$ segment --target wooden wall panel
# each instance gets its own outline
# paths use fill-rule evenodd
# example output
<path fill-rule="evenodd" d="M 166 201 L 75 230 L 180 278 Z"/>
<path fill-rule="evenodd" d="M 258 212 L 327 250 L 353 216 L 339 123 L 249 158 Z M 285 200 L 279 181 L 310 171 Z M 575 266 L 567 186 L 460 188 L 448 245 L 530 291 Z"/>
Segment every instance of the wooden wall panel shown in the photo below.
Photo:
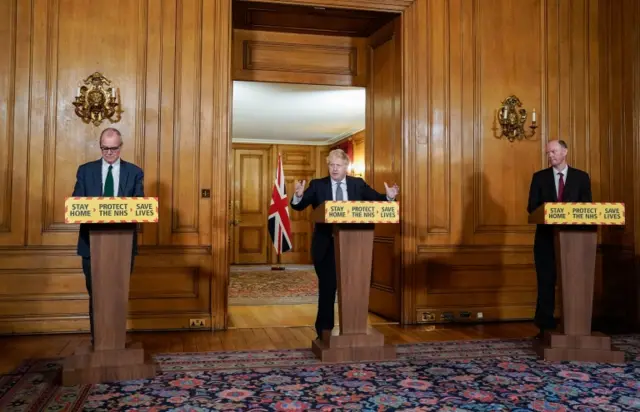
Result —
<path fill-rule="evenodd" d="M 327 36 L 234 29 L 233 64 L 234 80 L 318 84 L 344 86 L 366 86 L 367 78 L 367 63 L 365 39 L 335 36 Z"/>
<path fill-rule="evenodd" d="M 590 173 L 595 201 L 624 201 L 633 211 L 635 191 L 629 179 L 634 171 L 633 98 L 633 65 L 621 59 L 629 49 L 620 45 L 634 36 L 635 2 L 614 3 L 592 0 L 566 2 L 537 0 L 513 1 L 418 0 L 405 13 L 408 48 L 421 51 L 405 57 L 405 75 L 415 76 L 417 84 L 407 97 L 407 119 L 411 119 L 405 151 L 408 178 L 415 178 L 416 216 L 405 216 L 404 237 L 407 246 L 414 234 L 417 241 L 417 260 L 405 259 L 404 317 L 408 322 L 428 320 L 421 317 L 427 312 L 439 322 L 442 312 L 451 311 L 457 320 L 460 312 L 483 312 L 484 319 L 531 318 L 535 307 L 536 282 L 532 248 L 534 226 L 527 224 L 526 202 L 532 173 L 547 166 L 543 145 L 551 139 L 562 138 L 569 144 L 569 163 Z M 604 228 L 597 262 L 596 315 L 608 312 L 603 302 L 616 296 L 607 278 L 619 279 L 618 287 L 623 287 L 625 275 L 627 290 L 639 290 L 629 279 L 635 273 L 631 259 L 635 224 L 633 220 L 624 229 Z M 512 142 L 497 138 L 496 108 L 510 93 L 519 97 L 527 110 L 536 109 L 540 126 L 532 139 Z M 627 258 L 609 253 L 611 244 L 623 245 Z M 622 277 L 608 274 L 624 261 Z M 478 282 L 484 285 L 482 299 L 478 300 Z M 506 33 L 518 33 L 517 40 Z"/>
<path fill-rule="evenodd" d="M 158 225 L 141 225 L 140 249 L 132 279 L 129 328 L 189 328 L 189 318 L 203 319 L 207 327 L 225 327 L 224 298 L 211 296 L 224 286 L 217 279 L 226 279 L 227 260 L 223 258 L 227 249 L 226 188 L 211 187 L 226 168 L 226 155 L 216 162 L 214 152 L 222 155 L 227 151 L 230 67 L 230 1 L 193 0 L 131 1 L 126 0 L 85 2 L 78 0 L 14 0 L 0 5 L 3 42 L 0 55 L 0 109 L 7 120 L 0 128 L 2 195 L 0 199 L 0 244 L 2 288 L 0 292 L 0 333 L 88 330 L 87 300 L 80 260 L 76 254 L 77 226 L 63 224 L 63 201 L 73 190 L 78 165 L 100 158 L 98 135 L 107 126 L 117 127 L 124 136 L 122 159 L 136 163 L 145 170 L 145 195 L 159 197 L 161 207 Z M 107 121 L 98 127 L 85 124 L 75 115 L 72 102 L 82 81 L 97 70 L 119 87 L 123 108 L 122 119 L 114 125 Z M 212 51 L 222 56 L 227 55 L 222 64 L 212 57 Z M 222 219 L 212 217 L 212 202 Z M 208 189 L 212 197 L 201 197 L 201 189 Z M 215 240 L 211 235 L 213 225 L 217 225 Z M 162 284 L 164 289 L 144 286 Z M 220 266 L 213 267 L 212 256 Z M 118 20 L 118 25 L 104 23 Z"/>
<path fill-rule="evenodd" d="M 600 83 L 600 110 L 594 114 L 600 123 L 599 145 L 601 174 L 601 196 L 604 201 L 624 202 L 626 206 L 626 227 L 602 228 L 603 276 L 601 280 L 601 296 L 604 321 L 625 328 L 633 327 L 640 328 L 640 284 L 639 253 L 638 212 L 640 208 L 640 187 L 638 183 L 638 168 L 640 164 L 640 101 L 637 97 L 640 93 L 640 27 L 640 6 L 634 0 L 624 0 L 617 2 L 593 1 L 593 7 L 598 7 L 599 27 L 599 44 L 600 52 L 596 74 Z"/>
<path fill-rule="evenodd" d="M 21 91 L 28 88 L 29 80 L 28 71 L 18 69 L 30 66 L 29 49 L 21 48 L 29 34 L 29 22 L 31 10 L 17 0 L 3 2 L 0 6 L 0 38 L 4 39 L 3 52 L 0 56 L 0 118 L 4 119 L 0 128 L 0 208 L 0 245 L 20 245 L 24 243 L 25 232 L 26 190 L 28 134 L 28 100 Z"/>

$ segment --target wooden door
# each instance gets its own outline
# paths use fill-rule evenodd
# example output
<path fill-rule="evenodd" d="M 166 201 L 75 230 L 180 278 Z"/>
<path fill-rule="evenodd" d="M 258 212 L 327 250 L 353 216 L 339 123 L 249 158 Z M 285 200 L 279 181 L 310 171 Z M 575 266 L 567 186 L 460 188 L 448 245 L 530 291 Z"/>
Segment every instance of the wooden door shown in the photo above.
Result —
<path fill-rule="evenodd" d="M 367 89 L 367 111 L 365 152 L 366 162 L 366 181 L 379 192 L 384 193 L 384 182 L 390 185 L 401 182 L 401 129 L 401 53 L 402 45 L 401 40 L 400 17 L 388 24 L 369 37 L 368 41 L 369 53 L 369 83 Z M 369 305 L 369 310 L 393 321 L 399 321 L 401 310 L 401 238 L 400 225 L 377 225 L 375 232 L 372 275 Z"/>
<path fill-rule="evenodd" d="M 232 213 L 232 241 L 233 253 L 232 264 L 268 264 L 270 240 L 267 228 L 267 218 L 269 202 L 270 178 L 270 146 L 251 145 L 251 148 L 234 146 L 233 150 Z"/>

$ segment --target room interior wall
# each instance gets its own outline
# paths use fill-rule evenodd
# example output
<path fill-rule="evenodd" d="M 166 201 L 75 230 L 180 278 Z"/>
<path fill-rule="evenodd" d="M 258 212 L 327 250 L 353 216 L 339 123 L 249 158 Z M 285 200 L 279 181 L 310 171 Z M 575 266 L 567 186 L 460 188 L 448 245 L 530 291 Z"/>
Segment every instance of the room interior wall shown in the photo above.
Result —
<path fill-rule="evenodd" d="M 144 167 L 146 195 L 160 198 L 160 223 L 141 227 L 140 252 L 131 281 L 129 329 L 188 329 L 190 319 L 204 319 L 206 328 L 224 328 L 229 255 L 230 132 L 230 83 L 239 67 L 232 50 L 231 0 L 138 1 L 122 0 L 11 0 L 0 3 L 0 69 L 0 130 L 0 303 L 0 333 L 88 331 L 88 303 L 79 259 L 74 251 L 78 227 L 64 224 L 64 198 L 72 192 L 77 165 L 99 157 L 98 134 L 102 127 L 117 126 L 124 134 L 123 157 Z M 640 255 L 640 182 L 640 93 L 638 45 L 639 6 L 637 1 L 452 0 L 374 1 L 366 7 L 403 9 L 402 196 L 413 199 L 402 207 L 403 323 L 440 321 L 443 313 L 483 312 L 484 319 L 531 319 L 535 305 L 535 275 L 532 257 L 533 227 L 528 225 L 525 206 L 531 173 L 545 166 L 544 142 L 561 137 L 570 144 L 570 163 L 591 173 L 595 201 L 625 201 L 628 221 L 624 229 L 603 228 L 598 255 L 597 315 L 623 314 L 631 324 L 640 318 L 638 259 Z M 82 80 L 98 70 L 120 89 L 124 112 L 121 122 L 94 127 L 79 120 L 71 103 Z M 511 142 L 495 137 L 495 110 L 509 94 L 518 95 L 527 111 L 536 108 L 540 126 L 533 138 Z M 324 76 L 322 81 L 365 82 L 357 65 L 345 65 L 354 48 L 366 54 L 366 45 L 337 46 L 341 77 Z M 316 173 L 322 154 L 298 154 L 300 175 Z M 267 54 L 262 64 L 273 62 L 273 54 Z M 364 8 L 356 0 L 342 3 Z"/>

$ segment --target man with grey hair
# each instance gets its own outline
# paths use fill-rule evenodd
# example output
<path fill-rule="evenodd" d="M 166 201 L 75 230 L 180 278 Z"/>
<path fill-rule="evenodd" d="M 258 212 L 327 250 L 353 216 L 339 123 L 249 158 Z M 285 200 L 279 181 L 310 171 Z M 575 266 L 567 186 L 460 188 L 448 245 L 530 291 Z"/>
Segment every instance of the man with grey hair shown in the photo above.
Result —
<path fill-rule="evenodd" d="M 295 183 L 295 192 L 290 204 L 293 210 L 301 211 L 311 205 L 314 209 L 326 201 L 337 200 L 394 201 L 399 191 L 397 184 L 390 187 L 384 182 L 386 195 L 379 193 L 370 187 L 363 179 L 346 175 L 350 161 L 346 153 L 340 149 L 335 149 L 328 154 L 327 161 L 329 176 L 324 178 L 311 180 L 307 189 L 305 191 L 305 181 Z M 318 278 L 319 288 L 318 309 L 315 324 L 318 339 L 322 339 L 323 331 L 331 331 L 334 326 L 334 305 L 337 289 L 337 281 L 333 234 L 331 224 L 315 224 L 311 250 L 314 267 Z"/>
<path fill-rule="evenodd" d="M 101 159 L 83 164 L 78 168 L 74 190 L 72 196 L 77 197 L 144 197 L 144 175 L 141 168 L 120 158 L 121 151 L 123 144 L 121 133 L 115 128 L 106 128 L 100 135 L 99 141 L 102 155 Z M 81 224 L 78 239 L 77 254 L 82 257 L 82 266 L 85 277 L 87 290 L 89 295 L 89 311 L 92 345 L 94 336 L 93 313 L 93 294 L 91 277 L 90 230 L 104 228 L 105 225 L 95 224 Z M 132 228 L 134 233 L 131 266 L 131 272 L 133 268 L 134 257 L 137 253 L 137 236 L 135 223 L 108 224 L 108 229 L 127 228 Z"/>
<path fill-rule="evenodd" d="M 568 166 L 566 158 L 568 151 L 567 143 L 562 140 L 552 140 L 546 146 L 546 152 L 550 167 L 537 172 L 533 175 L 530 188 L 527 211 L 531 213 L 546 202 L 592 202 L 591 184 L 589 175 L 584 171 Z M 536 338 L 543 339 L 545 330 L 553 330 L 556 326 L 556 321 L 554 317 L 555 306 L 556 268 L 554 234 L 553 225 L 537 225 L 534 243 L 534 258 L 537 275 L 538 294 L 534 321 L 540 331 Z"/>

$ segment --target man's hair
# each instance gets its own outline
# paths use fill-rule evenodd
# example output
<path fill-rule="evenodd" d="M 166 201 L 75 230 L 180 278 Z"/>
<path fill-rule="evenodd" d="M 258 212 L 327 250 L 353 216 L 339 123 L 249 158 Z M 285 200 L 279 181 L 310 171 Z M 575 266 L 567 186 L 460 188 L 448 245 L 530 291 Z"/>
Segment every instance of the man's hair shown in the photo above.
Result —
<path fill-rule="evenodd" d="M 563 148 L 568 149 L 568 147 L 567 143 L 563 140 L 558 140 L 558 142 Z"/>
<path fill-rule="evenodd" d="M 328 165 L 330 163 L 330 159 L 334 158 L 338 158 L 342 160 L 348 165 L 350 162 L 350 160 L 347 154 L 341 149 L 335 149 L 331 151 L 330 152 L 326 159 Z"/>
<path fill-rule="evenodd" d="M 113 133 L 117 134 L 120 139 L 120 141 L 121 145 L 123 141 L 122 136 L 119 130 L 115 128 L 110 128 L 112 127 L 108 128 L 107 128 L 102 131 L 99 138 L 99 144 L 100 142 L 101 144 L 103 135 L 107 134 L 108 133 Z"/>

